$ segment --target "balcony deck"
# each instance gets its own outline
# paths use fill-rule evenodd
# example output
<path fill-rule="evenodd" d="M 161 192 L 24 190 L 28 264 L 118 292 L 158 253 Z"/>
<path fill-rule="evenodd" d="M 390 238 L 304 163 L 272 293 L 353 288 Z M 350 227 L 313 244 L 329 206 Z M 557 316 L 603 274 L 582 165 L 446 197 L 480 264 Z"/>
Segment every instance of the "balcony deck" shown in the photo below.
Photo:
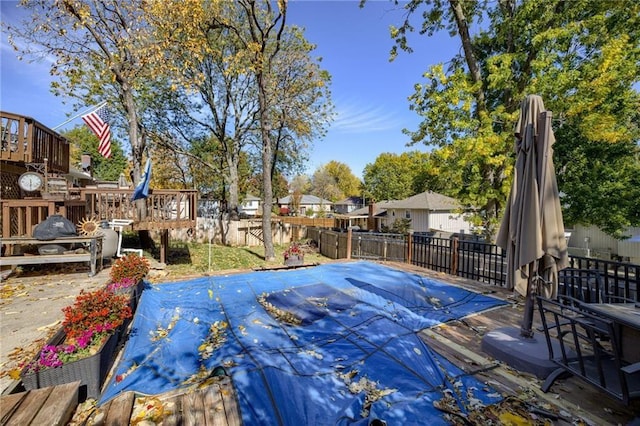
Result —
<path fill-rule="evenodd" d="M 1 126 L 0 143 L 0 160 L 9 164 L 23 165 L 28 163 L 43 164 L 46 158 L 48 170 L 55 173 L 69 173 L 70 148 L 67 139 L 32 118 L 3 111 L 0 111 Z"/>
<path fill-rule="evenodd" d="M 163 230 L 195 227 L 197 212 L 197 190 L 152 190 L 150 196 L 142 201 L 131 202 L 132 189 L 92 187 L 78 188 L 71 186 L 62 175 L 68 174 L 70 170 L 70 148 L 67 139 L 32 118 L 0 110 L 0 160 L 2 172 L 0 176 L 0 204 L 1 224 L 0 231 L 2 237 L 31 237 L 34 227 L 52 214 L 60 214 L 76 224 L 85 218 L 93 218 L 103 221 L 122 219 L 132 220 L 131 230 Z M 27 171 L 35 171 L 45 176 L 45 185 L 41 192 L 22 192 L 18 186 L 18 176 Z"/>

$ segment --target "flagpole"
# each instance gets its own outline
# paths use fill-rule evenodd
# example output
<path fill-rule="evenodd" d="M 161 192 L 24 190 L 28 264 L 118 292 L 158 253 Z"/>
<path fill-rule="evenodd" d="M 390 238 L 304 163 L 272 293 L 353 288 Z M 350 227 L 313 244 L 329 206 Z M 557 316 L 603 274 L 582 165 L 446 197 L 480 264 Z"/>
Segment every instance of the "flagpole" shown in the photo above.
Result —
<path fill-rule="evenodd" d="M 84 112 L 81 112 L 71 118 L 60 124 L 52 128 L 52 130 L 55 130 L 74 120 L 90 111 L 99 109 L 101 107 L 105 105 L 106 105 L 107 101 L 103 101 L 95 107 L 86 109 Z"/>

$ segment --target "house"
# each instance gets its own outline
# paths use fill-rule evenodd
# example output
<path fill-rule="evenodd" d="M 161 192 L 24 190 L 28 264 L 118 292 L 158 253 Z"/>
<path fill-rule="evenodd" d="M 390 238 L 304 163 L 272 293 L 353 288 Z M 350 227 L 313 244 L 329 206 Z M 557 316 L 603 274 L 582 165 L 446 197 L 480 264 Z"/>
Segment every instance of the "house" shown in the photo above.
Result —
<path fill-rule="evenodd" d="M 364 208 L 352 211 L 348 216 L 348 227 L 357 227 L 364 230 L 380 231 L 383 226 L 391 228 L 398 219 L 410 219 L 410 228 L 415 232 L 425 232 L 437 230 L 449 233 L 472 233 L 471 224 L 464 219 L 464 215 L 457 211 L 462 207 L 458 201 L 450 197 L 430 191 L 427 191 L 402 200 L 386 201 L 374 204 Z"/>
<path fill-rule="evenodd" d="M 239 213 L 242 215 L 246 215 L 252 217 L 258 216 L 260 211 L 261 205 L 261 200 L 260 198 L 250 194 L 246 194 L 245 198 L 244 198 L 239 207 Z"/>
<path fill-rule="evenodd" d="M 331 201 L 312 195 L 308 195 L 302 195 L 297 207 L 294 204 L 293 196 L 291 195 L 278 199 L 278 204 L 281 211 L 286 210 L 296 215 L 313 217 L 325 215 L 332 211 L 333 204 Z"/>
<path fill-rule="evenodd" d="M 386 207 L 394 201 L 384 201 L 378 203 L 372 204 L 352 211 L 345 216 L 336 216 L 341 228 L 349 228 L 357 230 L 366 230 L 375 232 L 380 231 L 386 218 Z"/>
<path fill-rule="evenodd" d="M 415 232 L 424 232 L 436 230 L 453 233 L 472 233 L 471 224 L 465 220 L 465 215 L 460 213 L 461 205 L 458 201 L 453 198 L 437 193 L 430 191 L 427 191 L 402 200 L 391 202 L 385 205 L 386 212 L 386 216 L 383 222 L 387 227 L 392 227 L 395 221 L 399 219 L 409 219 L 411 222 L 410 227 Z"/>
<path fill-rule="evenodd" d="M 352 212 L 365 206 L 363 198 L 359 197 L 352 196 L 344 199 L 345 200 L 338 201 L 334 203 L 333 208 L 334 213 L 339 214 L 348 214 Z"/>

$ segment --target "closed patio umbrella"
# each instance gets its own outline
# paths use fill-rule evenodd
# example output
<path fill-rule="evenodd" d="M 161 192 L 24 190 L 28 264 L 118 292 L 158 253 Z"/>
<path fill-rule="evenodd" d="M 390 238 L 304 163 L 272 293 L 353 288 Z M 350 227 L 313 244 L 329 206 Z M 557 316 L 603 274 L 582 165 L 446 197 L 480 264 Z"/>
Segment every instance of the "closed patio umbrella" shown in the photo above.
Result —
<path fill-rule="evenodd" d="M 552 156 L 555 139 L 551 126 L 551 112 L 545 110 L 542 98 L 537 95 L 529 95 L 522 102 L 518 121 L 515 128 L 516 144 L 516 162 L 512 187 L 505 213 L 495 243 L 507 251 L 507 286 L 526 297 L 525 312 L 521 330 L 521 334 L 526 337 L 532 337 L 533 310 L 535 295 L 555 297 L 557 291 L 558 271 L 568 266 L 568 254 L 558 190 Z"/>

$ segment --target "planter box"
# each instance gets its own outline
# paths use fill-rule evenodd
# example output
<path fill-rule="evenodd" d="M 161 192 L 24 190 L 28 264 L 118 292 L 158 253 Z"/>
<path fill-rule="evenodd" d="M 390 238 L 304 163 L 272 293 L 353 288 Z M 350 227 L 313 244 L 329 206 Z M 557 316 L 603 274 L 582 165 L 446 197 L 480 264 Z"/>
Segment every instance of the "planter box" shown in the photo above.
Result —
<path fill-rule="evenodd" d="M 26 374 L 24 369 L 20 375 L 25 389 L 30 390 L 79 381 L 81 382 L 80 395 L 80 401 L 90 398 L 100 399 L 101 391 L 101 386 L 112 365 L 119 336 L 119 331 L 110 336 L 96 354 L 55 368 L 49 368 Z M 56 345 L 63 343 L 65 336 L 64 330 L 60 329 L 47 344 Z M 83 390 L 86 386 L 86 396 Z"/>
<path fill-rule="evenodd" d="M 121 295 L 125 295 L 130 297 L 130 306 L 133 314 L 135 314 L 139 300 L 144 289 L 144 281 L 140 280 L 136 285 L 123 289 L 119 289 L 115 291 L 116 294 Z"/>
<path fill-rule="evenodd" d="M 284 260 L 284 264 L 287 266 L 299 266 L 304 264 L 304 257 L 302 256 L 293 255 L 288 257 L 288 258 Z"/>

